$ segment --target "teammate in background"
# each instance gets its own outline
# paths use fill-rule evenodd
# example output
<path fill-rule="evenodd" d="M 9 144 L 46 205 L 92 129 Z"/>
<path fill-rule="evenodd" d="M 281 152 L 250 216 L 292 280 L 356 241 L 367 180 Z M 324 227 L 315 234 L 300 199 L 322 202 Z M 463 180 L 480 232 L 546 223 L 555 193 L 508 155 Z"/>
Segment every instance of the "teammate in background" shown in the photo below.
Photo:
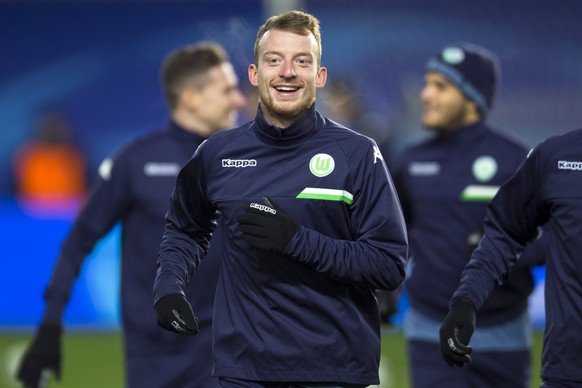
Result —
<path fill-rule="evenodd" d="M 42 323 L 20 366 L 17 377 L 28 387 L 40 387 L 44 370 L 52 370 L 59 379 L 61 370 L 62 315 L 73 285 L 84 259 L 92 250 L 98 240 L 108 233 L 118 221 L 122 226 L 121 294 L 122 325 L 124 342 L 126 387 L 191 387 L 212 388 L 216 387 L 216 379 L 211 376 L 211 318 L 219 264 L 219 244 L 208 255 L 212 257 L 185 291 L 190 301 L 198 307 L 199 325 L 205 329 L 199 337 L 180 338 L 159 328 L 156 324 L 152 300 L 152 285 L 155 275 L 155 261 L 164 227 L 164 217 L 176 176 L 182 165 L 186 163 L 200 143 L 214 133 L 234 125 L 237 117 L 237 109 L 243 106 L 244 99 L 237 86 L 237 78 L 223 48 L 216 43 L 200 43 L 195 45 L 178 48 L 165 59 L 162 69 L 162 84 L 170 112 L 170 119 L 165 127 L 129 142 L 112 159 L 106 159 L 99 168 L 99 178 L 63 245 L 51 279 L 45 293 L 46 306 Z"/>
<path fill-rule="evenodd" d="M 378 370 L 380 355 L 380 320 L 374 289 L 395 289 L 404 280 L 407 239 L 401 210 L 387 169 L 375 141 L 324 118 L 315 109 L 316 90 L 326 85 L 327 69 L 321 66 L 321 38 L 318 19 L 297 10 L 270 17 L 259 30 L 255 43 L 255 63 L 248 66 L 249 80 L 259 90 L 259 105 L 255 120 L 243 126 L 215 135 L 200 146 L 195 155 L 180 171 L 172 199 L 160 252 L 154 290 L 158 323 L 165 329 L 194 335 L 199 331 L 191 306 L 184 297 L 186 284 L 199 265 L 215 226 L 216 212 L 220 211 L 223 230 L 223 256 L 215 303 L 213 326 L 214 374 L 219 377 L 219 387 L 361 387 L 379 383 Z"/>
<path fill-rule="evenodd" d="M 528 312 L 528 297 L 534 286 L 530 265 L 544 263 L 543 238 L 536 242 L 542 249 L 533 247 L 512 270 L 509 279 L 494 290 L 479 312 L 480 325 L 475 335 L 473 363 L 461 370 L 448 368 L 440 358 L 438 328 L 448 309 L 448 302 L 459 281 L 461 273 L 481 236 L 486 206 L 500 185 L 512 176 L 527 153 L 526 147 L 488 126 L 485 121 L 492 105 L 498 78 L 498 60 L 492 53 L 481 47 L 467 43 L 458 43 L 446 47 L 428 61 L 421 98 L 424 105 L 423 126 L 435 132 L 434 136 L 403 151 L 396 163 L 395 181 L 410 234 L 411 269 L 405 284 L 411 306 L 404 320 L 404 331 L 408 348 L 412 383 L 415 388 L 434 387 L 529 387 L 531 330 Z"/>
<path fill-rule="evenodd" d="M 319 109 L 327 117 L 364 135 L 374 139 L 385 161 L 392 160 L 391 139 L 392 131 L 387 119 L 380 114 L 366 108 L 364 98 L 358 90 L 357 83 L 344 75 L 340 75 L 335 78 L 329 76 L 325 88 L 320 95 L 319 99 L 322 104 Z M 390 319 L 398 312 L 398 297 L 401 292 L 393 291 L 378 290 L 377 293 L 381 322 L 391 324 Z"/>
<path fill-rule="evenodd" d="M 484 227 L 485 234 L 462 274 L 461 281 L 450 302 L 451 308 L 440 329 L 441 352 L 447 362 L 462 365 L 470 360 L 471 349 L 468 345 L 477 323 L 481 325 L 480 315 L 474 312 L 483 308 L 484 302 L 494 285 L 502 281 L 520 263 L 517 259 L 525 244 L 533 238 L 539 226 L 544 225 L 544 233 L 548 238 L 548 249 L 545 291 L 546 321 L 543 346 L 541 375 L 543 388 L 581 387 L 582 383 L 582 264 L 581 256 L 582 248 L 582 128 L 566 134 L 550 138 L 534 148 L 514 176 L 502 186 L 488 207 Z M 512 363 L 504 365 L 507 374 L 513 373 Z"/>
<path fill-rule="evenodd" d="M 322 111 L 327 113 L 327 117 L 357 131 L 358 132 L 373 139 L 377 144 L 385 160 L 392 160 L 393 129 L 388 119 L 388 115 L 374 110 L 369 107 L 365 100 L 365 96 L 358 86 L 358 82 L 343 74 L 338 77 L 328 79 L 326 87 L 319 100 L 323 103 Z"/>
<path fill-rule="evenodd" d="M 38 132 L 35 138 L 18 149 L 14 156 L 14 163 L 13 167 L 17 197 L 23 201 L 52 205 L 83 199 L 87 191 L 86 162 L 82 152 L 72 139 L 72 128 L 70 122 L 63 113 L 56 111 L 49 111 L 40 116 Z"/>

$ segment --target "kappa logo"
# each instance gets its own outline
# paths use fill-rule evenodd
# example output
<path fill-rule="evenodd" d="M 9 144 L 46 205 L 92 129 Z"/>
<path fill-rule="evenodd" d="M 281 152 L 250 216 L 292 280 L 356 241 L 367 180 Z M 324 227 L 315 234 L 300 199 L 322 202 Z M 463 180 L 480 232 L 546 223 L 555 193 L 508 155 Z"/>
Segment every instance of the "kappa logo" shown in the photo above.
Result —
<path fill-rule="evenodd" d="M 311 173 L 317 177 L 324 177 L 330 174 L 334 170 L 335 166 L 335 162 L 332 156 L 324 153 L 320 153 L 313 156 L 309 162 L 309 166 Z"/>
<path fill-rule="evenodd" d="M 240 168 L 249 167 L 253 167 L 257 166 L 257 161 L 254 159 L 222 159 L 222 167 L 231 167 Z"/>
<path fill-rule="evenodd" d="M 439 162 L 427 161 L 414 161 L 409 164 L 408 169 L 410 175 L 415 176 L 431 176 L 439 174 L 441 169 Z"/>
<path fill-rule="evenodd" d="M 153 162 L 149 162 L 144 165 L 144 174 L 147 176 L 177 176 L 181 167 L 180 164 L 167 162 L 163 163 Z"/>
<path fill-rule="evenodd" d="M 558 169 L 567 170 L 569 170 L 582 171 L 582 162 L 578 161 L 566 161 L 560 160 L 562 161 L 558 161 Z"/>
<path fill-rule="evenodd" d="M 378 159 L 383 160 L 384 160 L 380 150 L 378 146 L 376 145 L 373 146 L 374 154 L 373 152 L 374 162 L 372 163 L 376 164 Z"/>
<path fill-rule="evenodd" d="M 276 210 L 268 206 L 262 204 L 254 203 L 254 202 L 250 204 L 250 207 L 262 211 L 276 215 Z"/>

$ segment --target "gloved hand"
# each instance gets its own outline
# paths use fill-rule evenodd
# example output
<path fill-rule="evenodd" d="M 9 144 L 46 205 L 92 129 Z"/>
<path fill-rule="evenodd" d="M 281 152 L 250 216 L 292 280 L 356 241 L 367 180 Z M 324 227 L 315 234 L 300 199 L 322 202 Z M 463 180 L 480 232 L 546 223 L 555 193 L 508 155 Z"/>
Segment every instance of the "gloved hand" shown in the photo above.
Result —
<path fill-rule="evenodd" d="M 195 335 L 199 332 L 199 328 L 197 319 L 194 315 L 191 305 L 182 294 L 170 294 L 159 299 L 155 306 L 156 314 L 156 319 L 159 326 L 169 331 L 175 332 L 186 335 Z"/>
<path fill-rule="evenodd" d="M 250 203 L 246 205 L 244 211 L 237 216 L 237 220 L 240 224 L 239 228 L 242 233 L 243 239 L 248 243 L 256 247 L 280 253 L 284 253 L 291 239 L 299 229 L 299 225 L 292 217 L 276 204 L 269 197 L 263 197 L 264 204 Z"/>
<path fill-rule="evenodd" d="M 31 388 L 39 388 L 47 386 L 51 371 L 59 381 L 60 380 L 61 364 L 61 342 L 62 328 L 60 324 L 50 323 L 43 323 L 40 326 L 33 341 L 27 350 L 22 360 L 17 373 L 17 379 L 23 383 L 24 387 Z"/>
<path fill-rule="evenodd" d="M 452 305 L 439 330 L 440 338 L 440 347 L 442 356 L 449 366 L 453 366 L 464 367 L 465 363 L 472 361 L 470 355 L 472 348 L 468 345 L 476 325 L 476 310 L 472 302 L 466 298 L 461 298 Z"/>
<path fill-rule="evenodd" d="M 392 324 L 391 320 L 398 312 L 398 302 L 400 294 L 400 288 L 391 291 L 385 290 L 378 290 L 376 293 L 378 301 L 381 322 L 387 324 Z"/>

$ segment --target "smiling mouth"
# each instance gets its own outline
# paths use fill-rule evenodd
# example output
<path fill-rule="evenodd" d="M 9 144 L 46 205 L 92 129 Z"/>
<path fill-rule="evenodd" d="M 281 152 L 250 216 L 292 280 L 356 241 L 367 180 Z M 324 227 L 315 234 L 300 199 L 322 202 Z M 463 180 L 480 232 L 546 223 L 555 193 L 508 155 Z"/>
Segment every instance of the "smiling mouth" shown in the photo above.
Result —
<path fill-rule="evenodd" d="M 275 88 L 278 92 L 287 93 L 292 93 L 297 91 L 301 88 L 298 87 L 286 86 L 276 86 Z"/>
<path fill-rule="evenodd" d="M 425 105 L 424 108 L 424 113 L 433 113 L 438 112 L 438 108 L 434 106 L 429 106 Z"/>

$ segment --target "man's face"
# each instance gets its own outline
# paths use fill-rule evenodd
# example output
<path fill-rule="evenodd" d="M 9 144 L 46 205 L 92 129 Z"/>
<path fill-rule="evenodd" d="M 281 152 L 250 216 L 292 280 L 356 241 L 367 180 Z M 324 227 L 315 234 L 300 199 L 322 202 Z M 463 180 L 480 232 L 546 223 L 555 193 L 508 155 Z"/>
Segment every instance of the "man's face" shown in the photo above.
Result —
<path fill-rule="evenodd" d="M 445 77 L 441 74 L 436 72 L 428 72 L 425 76 L 425 85 L 421 93 L 421 99 L 424 105 L 424 110 L 422 120 L 422 125 L 427 128 L 443 130 L 454 130 L 459 128 L 468 124 L 468 113 L 473 103 L 466 99 L 460 90 Z"/>
<path fill-rule="evenodd" d="M 220 130 L 232 128 L 236 123 L 238 115 L 237 110 L 245 105 L 245 99 L 238 87 L 238 83 L 236 75 L 230 63 L 225 63 L 220 66 L 212 68 L 208 73 L 209 80 L 202 88 L 198 90 L 198 99 L 200 102 L 197 106 L 196 110 L 197 118 L 200 122 L 202 127 L 207 128 L 209 135 Z"/>
<path fill-rule="evenodd" d="M 281 30 L 268 30 L 261 39 L 258 50 L 258 63 L 249 66 L 249 79 L 252 85 L 258 86 L 259 99 L 263 111 L 268 122 L 281 127 L 286 127 L 290 125 L 315 102 L 316 88 L 324 87 L 326 79 L 326 69 L 318 67 L 317 61 L 319 52 L 315 37 L 311 34 L 305 36 Z"/>

